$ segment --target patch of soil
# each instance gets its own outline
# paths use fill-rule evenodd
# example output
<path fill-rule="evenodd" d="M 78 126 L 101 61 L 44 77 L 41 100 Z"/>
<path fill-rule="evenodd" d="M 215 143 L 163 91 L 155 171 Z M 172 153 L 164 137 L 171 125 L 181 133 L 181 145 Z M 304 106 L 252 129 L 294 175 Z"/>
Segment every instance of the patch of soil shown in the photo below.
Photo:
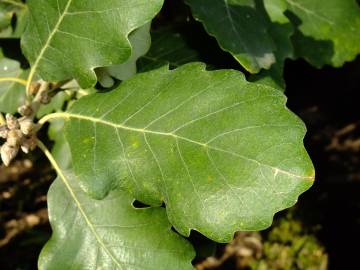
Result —
<path fill-rule="evenodd" d="M 55 175 L 48 164 L 42 160 L 21 159 L 21 157 L 10 165 L 10 167 L 0 166 L 0 261 L 1 269 L 7 270 L 8 269 L 37 269 L 37 259 L 41 249 L 50 236 L 50 229 L 46 205 L 46 197 L 47 191 Z"/>

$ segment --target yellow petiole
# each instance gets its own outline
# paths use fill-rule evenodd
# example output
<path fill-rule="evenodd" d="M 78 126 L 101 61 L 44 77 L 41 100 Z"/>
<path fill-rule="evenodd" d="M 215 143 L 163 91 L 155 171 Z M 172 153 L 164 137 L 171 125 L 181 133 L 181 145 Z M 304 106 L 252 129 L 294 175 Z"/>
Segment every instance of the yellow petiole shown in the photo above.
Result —
<path fill-rule="evenodd" d="M 1 79 L 0 77 L 0 82 L 15 82 L 21 84 L 25 86 L 27 85 L 27 81 L 26 80 L 14 77 L 2 77 Z"/>

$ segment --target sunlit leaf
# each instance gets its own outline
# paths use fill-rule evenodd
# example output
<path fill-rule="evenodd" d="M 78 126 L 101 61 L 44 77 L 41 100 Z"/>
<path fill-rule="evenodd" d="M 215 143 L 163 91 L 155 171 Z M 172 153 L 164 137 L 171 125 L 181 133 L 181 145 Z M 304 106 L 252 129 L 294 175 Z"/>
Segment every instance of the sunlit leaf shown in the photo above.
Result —
<path fill-rule="evenodd" d="M 50 81 L 75 78 L 83 89 L 95 85 L 97 80 L 94 68 L 123 63 L 131 56 L 131 45 L 127 36 L 134 30 L 150 21 L 161 8 L 163 0 L 139 0 L 125 1 L 111 0 L 93 1 L 71 0 L 29 0 L 27 4 L 30 12 L 30 18 L 28 27 L 22 38 L 22 50 L 32 66 L 30 75 L 38 74 L 42 79 Z"/>
<path fill-rule="evenodd" d="M 260 230 L 270 225 L 274 213 L 294 204 L 300 194 L 311 186 L 314 178 L 314 170 L 302 142 L 305 132 L 304 124 L 285 107 L 285 98 L 279 90 L 256 84 L 248 83 L 240 72 L 232 70 L 206 71 L 203 64 L 188 64 L 169 72 L 167 66 L 151 72 L 139 74 L 124 82 L 116 89 L 108 93 L 99 93 L 84 97 L 75 103 L 70 111 L 53 116 L 69 119 L 66 123 L 66 137 L 70 145 L 74 168 L 82 188 L 93 197 L 102 198 L 116 186 L 130 192 L 137 199 L 147 204 L 158 205 L 165 202 L 169 220 L 180 233 L 187 236 L 192 228 L 217 241 L 229 241 L 236 230 Z"/>

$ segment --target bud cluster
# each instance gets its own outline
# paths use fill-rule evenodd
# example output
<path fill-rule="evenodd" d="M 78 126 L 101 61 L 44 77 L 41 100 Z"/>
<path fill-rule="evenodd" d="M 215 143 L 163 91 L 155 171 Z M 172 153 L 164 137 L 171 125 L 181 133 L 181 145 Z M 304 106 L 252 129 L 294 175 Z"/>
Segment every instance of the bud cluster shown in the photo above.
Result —
<path fill-rule="evenodd" d="M 24 153 L 28 153 L 36 148 L 37 144 L 37 139 L 36 134 L 40 127 L 38 124 L 34 124 L 34 118 L 41 105 L 48 104 L 56 93 L 56 89 L 60 88 L 65 82 L 52 83 L 41 80 L 30 84 L 29 93 L 28 93 L 32 100 L 26 102 L 26 104 L 18 108 L 18 112 L 21 116 L 18 118 L 10 114 L 6 114 L 6 119 L 0 119 L 0 137 L 6 140 L 4 144 L 1 146 L 0 153 L 3 162 L 7 167 L 16 156 L 21 149 Z M 1 112 L 0 114 L 1 118 L 3 118 Z"/>
<path fill-rule="evenodd" d="M 23 117 L 17 118 L 10 114 L 6 114 L 6 122 L 2 125 L 0 125 L 0 137 L 6 140 L 4 144 L 1 147 L 0 151 L 3 162 L 7 167 L 16 156 L 21 148 L 24 153 L 28 153 L 36 148 L 37 139 L 36 134 L 37 129 L 30 116 L 32 112 L 31 107 L 26 105 L 19 108 L 19 112 Z"/>

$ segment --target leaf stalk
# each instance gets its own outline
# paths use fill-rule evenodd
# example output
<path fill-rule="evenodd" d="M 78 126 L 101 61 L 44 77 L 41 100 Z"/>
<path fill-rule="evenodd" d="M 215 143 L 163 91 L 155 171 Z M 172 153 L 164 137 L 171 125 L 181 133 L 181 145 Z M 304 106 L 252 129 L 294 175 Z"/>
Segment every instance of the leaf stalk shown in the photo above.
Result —
<path fill-rule="evenodd" d="M 15 82 L 21 84 L 25 86 L 27 85 L 27 81 L 19 78 L 13 77 L 2 77 L 1 79 L 0 77 L 0 82 Z"/>

